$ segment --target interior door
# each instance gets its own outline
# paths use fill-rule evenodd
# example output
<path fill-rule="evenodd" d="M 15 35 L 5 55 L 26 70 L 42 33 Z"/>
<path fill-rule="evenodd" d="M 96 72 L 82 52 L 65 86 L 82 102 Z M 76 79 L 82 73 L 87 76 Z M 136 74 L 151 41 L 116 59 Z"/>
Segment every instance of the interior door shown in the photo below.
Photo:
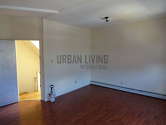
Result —
<path fill-rule="evenodd" d="M 13 40 L 0 40 L 0 106 L 2 106 L 10 104 L 16 102 L 18 102 L 18 92 L 17 83 L 16 66 L 16 56 L 15 41 Z"/>

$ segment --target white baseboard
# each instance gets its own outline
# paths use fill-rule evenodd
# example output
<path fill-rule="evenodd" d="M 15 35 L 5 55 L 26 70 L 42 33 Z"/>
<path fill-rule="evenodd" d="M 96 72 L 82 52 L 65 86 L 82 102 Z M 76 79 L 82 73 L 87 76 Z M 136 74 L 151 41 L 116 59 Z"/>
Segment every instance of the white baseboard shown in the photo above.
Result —
<path fill-rule="evenodd" d="M 94 85 L 105 87 L 114 89 L 123 91 L 133 93 L 142 95 L 147 96 L 148 96 L 152 97 L 166 100 L 166 95 L 159 94 L 157 93 L 149 92 L 141 90 L 140 90 L 129 88 L 118 86 L 108 83 L 106 83 L 95 81 L 91 81 L 91 84 Z"/>

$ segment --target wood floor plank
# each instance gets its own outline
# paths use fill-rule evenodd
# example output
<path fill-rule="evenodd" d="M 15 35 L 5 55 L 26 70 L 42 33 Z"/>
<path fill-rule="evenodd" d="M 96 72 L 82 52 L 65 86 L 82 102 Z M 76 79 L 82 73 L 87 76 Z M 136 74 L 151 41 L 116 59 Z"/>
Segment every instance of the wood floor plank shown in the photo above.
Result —
<path fill-rule="evenodd" d="M 107 88 L 99 87 L 92 85 L 85 87 L 71 93 L 58 97 L 56 103 L 52 103 L 39 101 L 25 101 L 14 104 L 1 108 L 0 109 L 0 125 L 59 125 L 166 125 L 166 101 L 134 94 L 128 93 Z"/>

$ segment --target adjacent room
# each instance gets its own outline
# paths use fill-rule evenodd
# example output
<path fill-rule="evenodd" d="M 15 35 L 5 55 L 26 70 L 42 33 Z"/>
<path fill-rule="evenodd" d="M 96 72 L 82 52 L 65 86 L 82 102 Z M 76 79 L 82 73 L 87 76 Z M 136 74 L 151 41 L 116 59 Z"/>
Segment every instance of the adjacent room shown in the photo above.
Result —
<path fill-rule="evenodd" d="M 166 0 L 94 0 L 90 1 L 84 0 L 46 0 L 30 0 L 26 1 L 10 0 L 1 0 L 0 3 L 0 95 L 0 124 L 5 125 L 106 125 L 166 125 Z"/>
<path fill-rule="evenodd" d="M 29 40 L 17 40 L 15 41 L 16 47 L 16 54 L 17 72 L 17 81 L 18 85 L 19 99 L 20 101 L 27 100 L 40 100 L 40 61 L 39 41 Z"/>

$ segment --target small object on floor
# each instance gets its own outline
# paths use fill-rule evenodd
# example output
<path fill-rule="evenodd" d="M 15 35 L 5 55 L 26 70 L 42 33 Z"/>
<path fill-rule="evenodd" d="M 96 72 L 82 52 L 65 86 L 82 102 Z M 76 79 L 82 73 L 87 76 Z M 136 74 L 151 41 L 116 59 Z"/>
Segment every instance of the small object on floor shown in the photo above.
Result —
<path fill-rule="evenodd" d="M 53 103 L 54 101 L 55 103 L 55 96 L 54 85 L 50 85 L 50 92 L 48 96 L 49 96 L 49 101 Z"/>

